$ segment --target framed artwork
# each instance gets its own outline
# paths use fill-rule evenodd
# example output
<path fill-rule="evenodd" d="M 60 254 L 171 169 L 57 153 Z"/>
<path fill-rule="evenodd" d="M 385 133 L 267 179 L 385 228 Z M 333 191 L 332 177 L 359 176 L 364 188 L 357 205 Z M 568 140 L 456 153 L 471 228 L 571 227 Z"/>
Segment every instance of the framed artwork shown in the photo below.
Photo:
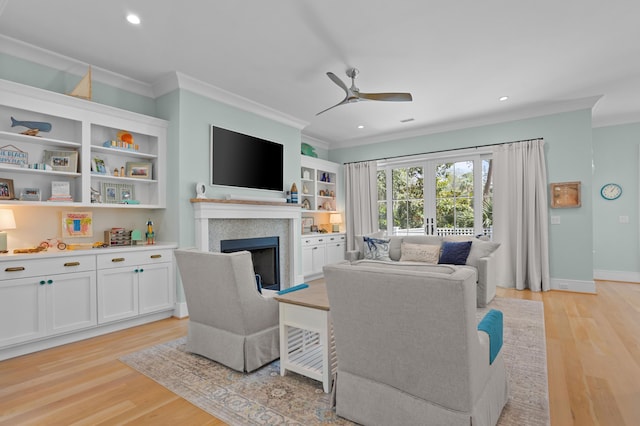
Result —
<path fill-rule="evenodd" d="M 310 217 L 302 217 L 301 221 L 302 223 L 302 233 L 307 233 L 311 232 L 311 227 L 313 226 L 314 222 L 314 218 Z"/>
<path fill-rule="evenodd" d="M 6 145 L 0 148 L 0 162 L 1 164 L 18 166 L 23 167 L 28 164 L 28 153 L 21 150 L 13 145 Z"/>
<path fill-rule="evenodd" d="M 108 203 L 115 204 L 127 202 L 135 199 L 134 186 L 130 184 L 121 184 L 117 183 L 103 182 L 101 185 L 102 192 L 101 197 L 103 203 Z"/>
<path fill-rule="evenodd" d="M 0 178 L 0 200 L 10 200 L 15 198 L 13 180 L 11 179 Z"/>
<path fill-rule="evenodd" d="M 44 163 L 51 166 L 54 171 L 59 171 L 75 173 L 77 172 L 78 153 L 77 151 L 44 151 Z"/>
<path fill-rule="evenodd" d="M 93 237 L 92 212 L 62 212 L 62 231 L 63 237 Z"/>
<path fill-rule="evenodd" d="M 107 175 L 109 174 L 109 170 L 105 162 L 102 158 L 97 157 L 93 157 L 95 158 L 92 158 L 91 167 L 92 165 L 92 171 L 97 174 Z"/>
<path fill-rule="evenodd" d="M 152 163 L 148 162 L 126 162 L 125 176 L 128 177 L 142 179 L 151 179 L 152 175 Z"/>
<path fill-rule="evenodd" d="M 575 182 L 570 182 L 554 183 L 550 184 L 551 200 L 551 208 L 575 208 L 581 206 L 581 182 L 577 181 Z"/>

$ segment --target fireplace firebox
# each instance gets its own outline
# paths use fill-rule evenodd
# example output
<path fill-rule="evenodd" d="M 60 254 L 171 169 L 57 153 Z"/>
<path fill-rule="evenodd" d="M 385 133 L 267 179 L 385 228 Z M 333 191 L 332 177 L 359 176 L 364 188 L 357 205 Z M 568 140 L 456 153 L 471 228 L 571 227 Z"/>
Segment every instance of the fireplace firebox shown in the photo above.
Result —
<path fill-rule="evenodd" d="M 251 253 L 255 273 L 257 281 L 263 289 L 276 290 L 280 290 L 279 243 L 279 237 L 275 236 L 271 237 L 252 238 L 223 240 L 220 241 L 220 251 L 226 253 L 241 251 L 245 250 Z"/>

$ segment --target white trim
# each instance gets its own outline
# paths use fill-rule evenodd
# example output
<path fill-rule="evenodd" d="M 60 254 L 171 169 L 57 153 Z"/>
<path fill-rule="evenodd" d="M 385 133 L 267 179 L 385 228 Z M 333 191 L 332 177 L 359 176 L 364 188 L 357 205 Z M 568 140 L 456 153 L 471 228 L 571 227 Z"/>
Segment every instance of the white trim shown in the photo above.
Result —
<path fill-rule="evenodd" d="M 302 134 L 301 137 L 301 141 L 308 144 L 318 148 L 320 148 L 328 150 L 330 146 L 329 142 L 310 136 Z"/>
<path fill-rule="evenodd" d="M 175 72 L 162 78 L 153 87 L 155 96 L 157 97 L 179 88 L 184 89 L 205 97 L 262 117 L 293 127 L 300 130 L 309 125 L 309 122 L 304 121 L 292 116 L 281 112 L 274 109 L 199 80 L 179 72 Z"/>
<path fill-rule="evenodd" d="M 625 282 L 640 283 L 640 272 L 630 271 L 624 271 L 602 270 L 594 270 L 593 272 L 595 280 L 616 281 Z"/>
<path fill-rule="evenodd" d="M 597 294 L 595 283 L 594 281 L 585 281 L 565 279 L 551 278 L 550 282 L 550 286 L 551 290 L 557 290 Z"/>
<path fill-rule="evenodd" d="M 76 75 L 80 78 L 85 75 L 90 64 L 29 44 L 19 40 L 2 35 L 0 35 L 0 52 L 12 56 L 71 74 Z M 154 95 L 151 85 L 111 71 L 91 65 L 92 73 L 92 81 L 98 82 L 133 93 L 148 97 L 153 99 Z"/>
<path fill-rule="evenodd" d="M 181 319 L 185 318 L 189 316 L 187 304 L 186 302 L 178 302 L 175 304 L 173 316 L 177 318 Z"/>

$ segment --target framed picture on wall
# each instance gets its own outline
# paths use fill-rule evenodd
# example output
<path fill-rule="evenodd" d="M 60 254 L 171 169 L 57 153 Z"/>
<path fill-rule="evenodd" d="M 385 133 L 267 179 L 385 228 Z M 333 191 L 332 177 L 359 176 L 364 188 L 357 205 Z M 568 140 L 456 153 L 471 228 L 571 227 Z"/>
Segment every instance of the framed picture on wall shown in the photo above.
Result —
<path fill-rule="evenodd" d="M 577 181 L 578 182 L 572 182 L 552 183 L 550 186 L 551 208 L 575 208 L 581 206 L 581 182 Z"/>

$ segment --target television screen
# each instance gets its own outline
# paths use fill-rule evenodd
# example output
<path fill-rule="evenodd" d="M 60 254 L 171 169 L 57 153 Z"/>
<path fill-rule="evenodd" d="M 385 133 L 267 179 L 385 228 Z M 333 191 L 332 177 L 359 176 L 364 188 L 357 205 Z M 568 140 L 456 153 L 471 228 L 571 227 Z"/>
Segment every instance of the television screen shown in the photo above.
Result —
<path fill-rule="evenodd" d="M 283 191 L 283 145 L 273 142 L 214 126 L 211 126 L 211 184 L 220 185 L 278 191 Z"/>

